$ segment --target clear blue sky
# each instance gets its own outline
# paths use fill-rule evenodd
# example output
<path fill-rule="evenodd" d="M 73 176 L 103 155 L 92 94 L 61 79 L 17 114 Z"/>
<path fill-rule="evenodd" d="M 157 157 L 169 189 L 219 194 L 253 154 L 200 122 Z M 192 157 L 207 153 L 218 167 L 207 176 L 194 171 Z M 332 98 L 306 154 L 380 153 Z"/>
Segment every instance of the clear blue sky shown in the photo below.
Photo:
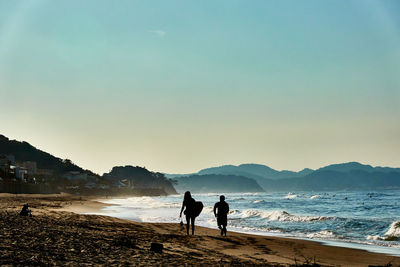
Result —
<path fill-rule="evenodd" d="M 174 173 L 190 172 L 211 166 L 252 162 L 265 164 L 277 169 L 298 170 L 305 167 L 316 168 L 326 164 L 350 161 L 357 161 L 374 165 L 400 166 L 400 1 L 336 0 L 284 1 L 238 1 L 234 0 L 174 1 L 73 1 L 18 1 L 0 0 L 0 133 L 13 139 L 24 140 L 59 157 L 68 158 L 82 166 L 101 173 L 116 165 L 130 164 L 144 166 L 152 170 Z"/>

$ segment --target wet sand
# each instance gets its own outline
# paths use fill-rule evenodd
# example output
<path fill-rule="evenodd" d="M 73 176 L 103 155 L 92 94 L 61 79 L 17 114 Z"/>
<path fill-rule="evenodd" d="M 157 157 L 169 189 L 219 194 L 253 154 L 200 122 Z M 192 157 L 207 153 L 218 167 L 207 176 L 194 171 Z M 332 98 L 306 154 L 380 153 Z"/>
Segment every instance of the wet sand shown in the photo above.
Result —
<path fill-rule="evenodd" d="M 220 237 L 217 230 L 196 226 L 196 236 L 186 236 L 186 231 L 179 224 L 165 223 L 138 223 L 105 216 L 78 214 L 84 212 L 94 212 L 105 205 L 92 199 L 66 195 L 20 195 L 0 194 L 0 265 L 91 265 L 178 266 L 285 266 L 315 263 L 324 266 L 354 266 L 385 265 L 400 266 L 400 257 L 396 257 L 354 249 L 328 246 L 312 241 L 275 237 L 270 237 L 230 232 L 228 237 Z M 24 203 L 30 204 L 34 217 L 19 217 L 18 213 Z M 152 242 L 163 243 L 164 249 L 162 253 L 155 253 L 149 250 Z"/>

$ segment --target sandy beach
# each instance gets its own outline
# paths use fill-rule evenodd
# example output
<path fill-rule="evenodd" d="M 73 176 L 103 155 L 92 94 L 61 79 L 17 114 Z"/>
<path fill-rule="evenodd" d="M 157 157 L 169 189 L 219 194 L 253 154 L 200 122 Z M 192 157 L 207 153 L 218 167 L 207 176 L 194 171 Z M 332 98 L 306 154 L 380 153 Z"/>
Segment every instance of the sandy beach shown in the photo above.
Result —
<path fill-rule="evenodd" d="M 229 232 L 228 237 L 220 237 L 217 230 L 197 226 L 195 236 L 187 236 L 179 224 L 139 223 L 105 216 L 91 215 L 83 215 L 84 212 L 92 212 L 106 205 L 90 198 L 83 198 L 66 194 L 56 195 L 22 195 L 0 194 L 0 230 L 0 265 L 95 265 L 172 266 L 232 266 L 300 266 L 304 264 L 319 266 L 391 266 L 400 266 L 400 258 L 361 250 L 323 245 L 317 242 L 294 239 L 262 236 Z M 18 213 L 24 203 L 30 204 L 34 217 L 19 217 Z M 149 251 L 152 242 L 162 243 L 164 247 L 162 254 Z"/>

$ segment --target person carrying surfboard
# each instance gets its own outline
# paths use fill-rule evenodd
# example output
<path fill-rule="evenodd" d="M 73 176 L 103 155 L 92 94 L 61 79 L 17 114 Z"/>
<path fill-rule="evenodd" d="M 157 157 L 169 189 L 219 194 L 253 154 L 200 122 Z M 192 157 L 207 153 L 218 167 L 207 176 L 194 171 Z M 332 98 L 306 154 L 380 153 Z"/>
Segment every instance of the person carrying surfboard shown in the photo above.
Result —
<path fill-rule="evenodd" d="M 214 206 L 214 210 L 213 208 L 214 214 L 217 219 L 218 228 L 221 229 L 221 236 L 224 235 L 226 236 L 227 230 L 226 228 L 227 224 L 227 215 L 229 211 L 229 207 L 228 203 L 225 202 L 225 196 L 221 195 L 220 198 L 220 202 L 217 202 Z M 218 209 L 218 213 L 217 211 Z"/>
<path fill-rule="evenodd" d="M 183 210 L 185 209 L 184 213 L 186 217 L 187 226 L 186 224 L 187 235 L 189 235 L 189 230 L 190 224 L 191 222 L 192 228 L 192 235 L 194 235 L 195 227 L 195 219 L 201 212 L 203 208 L 203 206 L 202 202 L 197 202 L 192 198 L 191 194 L 188 190 L 187 192 L 185 192 L 181 210 L 179 218 L 181 218 Z"/>

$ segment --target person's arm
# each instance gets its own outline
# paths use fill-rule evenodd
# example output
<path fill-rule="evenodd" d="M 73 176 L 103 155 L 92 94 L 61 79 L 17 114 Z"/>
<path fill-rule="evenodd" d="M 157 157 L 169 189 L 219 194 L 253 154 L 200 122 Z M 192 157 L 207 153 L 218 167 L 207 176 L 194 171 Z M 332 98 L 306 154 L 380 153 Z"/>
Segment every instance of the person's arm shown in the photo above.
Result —
<path fill-rule="evenodd" d="M 217 207 L 217 203 L 218 204 L 217 202 L 214 206 L 213 212 L 214 212 L 215 217 L 217 217 L 216 211 Z"/>
<path fill-rule="evenodd" d="M 185 201 L 184 203 L 183 201 L 182 206 L 180 213 L 180 216 L 179 216 L 181 219 L 182 213 L 183 212 L 185 205 Z"/>
<path fill-rule="evenodd" d="M 227 202 L 227 215 L 229 212 L 229 204 Z"/>

